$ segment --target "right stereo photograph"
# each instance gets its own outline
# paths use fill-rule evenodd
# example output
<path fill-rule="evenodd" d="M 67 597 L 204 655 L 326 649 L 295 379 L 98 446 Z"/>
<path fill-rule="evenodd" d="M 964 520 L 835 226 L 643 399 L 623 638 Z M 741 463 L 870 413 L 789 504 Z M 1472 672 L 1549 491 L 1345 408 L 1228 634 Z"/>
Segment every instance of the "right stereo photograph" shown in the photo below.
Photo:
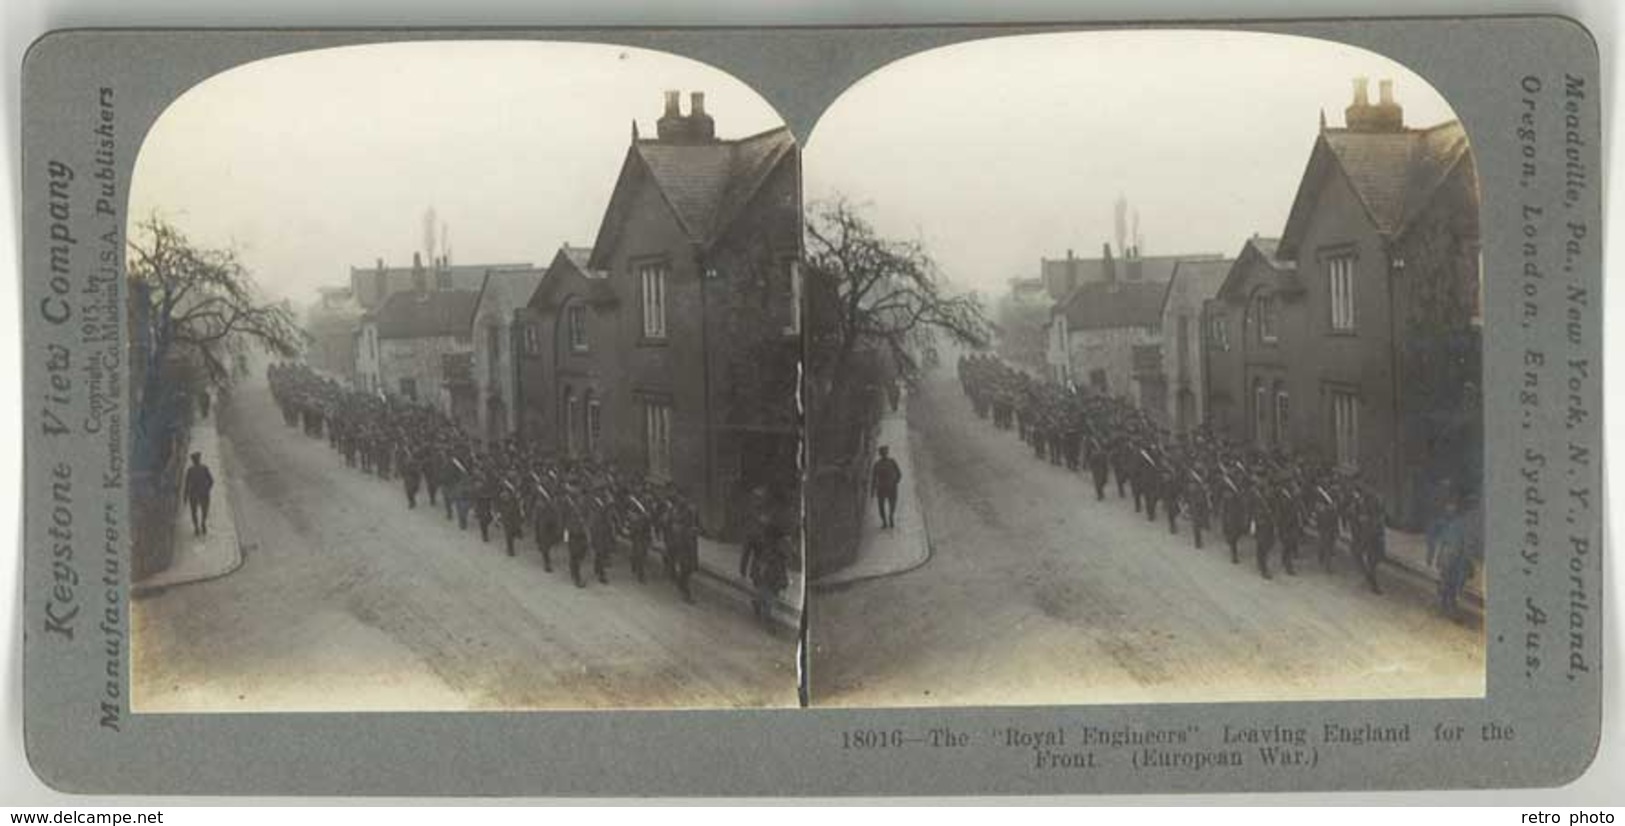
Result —
<path fill-rule="evenodd" d="M 888 65 L 852 86 L 821 118 L 804 145 L 804 372 L 808 698 L 815 707 L 1061 705 L 1484 697 L 1485 692 L 1482 341 L 1479 189 L 1471 139 L 1441 94 L 1406 66 L 1366 50 L 1304 37 L 1217 31 L 1140 30 L 1006 36 L 924 52 Z"/>

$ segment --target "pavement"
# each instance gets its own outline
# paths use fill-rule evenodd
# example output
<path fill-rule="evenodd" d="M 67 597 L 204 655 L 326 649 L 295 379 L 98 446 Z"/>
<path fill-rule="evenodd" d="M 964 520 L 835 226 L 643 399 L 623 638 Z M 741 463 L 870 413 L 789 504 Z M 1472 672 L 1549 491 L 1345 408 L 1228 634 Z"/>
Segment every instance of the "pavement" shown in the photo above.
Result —
<path fill-rule="evenodd" d="M 243 564 L 243 554 L 230 486 L 224 482 L 233 472 L 228 445 L 220 436 L 218 425 L 221 404 L 217 404 L 214 416 L 194 421 L 190 431 L 188 452 L 202 453 L 202 462 L 210 468 L 216 482 L 212 491 L 207 534 L 195 535 L 187 504 L 182 500 L 175 516 L 175 546 L 171 566 L 131 584 L 133 595 L 138 596 L 180 585 L 211 580 L 230 574 Z M 176 479 L 175 484 L 179 487 L 182 479 Z"/>
<path fill-rule="evenodd" d="M 1252 563 L 1250 543 L 1238 565 L 1212 536 L 1196 550 L 1187 525 L 1171 536 L 1164 522 L 1151 524 L 1114 491 L 1098 503 L 1085 477 L 1036 459 L 1016 435 L 976 418 L 951 376 L 937 375 L 911 399 L 912 476 L 923 517 L 931 531 L 930 562 L 903 576 L 879 577 L 852 586 L 816 590 L 816 612 L 808 636 L 810 699 L 815 706 L 903 706 L 1407 699 L 1484 696 L 1486 682 L 1484 626 L 1469 616 L 1441 616 L 1431 591 L 1396 564 L 1382 568 L 1383 595 L 1371 594 L 1347 552 L 1337 554 L 1329 571 L 1311 563 L 1264 581 Z M 1413 552 L 1401 541 L 1393 551 L 1400 559 Z"/>
<path fill-rule="evenodd" d="M 881 528 L 877 507 L 871 495 L 867 508 L 858 552 L 851 563 L 816 580 L 811 584 L 812 590 L 825 590 L 912 571 L 930 560 L 930 539 L 917 489 L 913 440 L 908 425 L 909 396 L 905 391 L 897 410 L 883 412 L 875 442 L 876 446 L 889 446 L 892 457 L 899 465 L 901 476 L 893 528 Z"/>

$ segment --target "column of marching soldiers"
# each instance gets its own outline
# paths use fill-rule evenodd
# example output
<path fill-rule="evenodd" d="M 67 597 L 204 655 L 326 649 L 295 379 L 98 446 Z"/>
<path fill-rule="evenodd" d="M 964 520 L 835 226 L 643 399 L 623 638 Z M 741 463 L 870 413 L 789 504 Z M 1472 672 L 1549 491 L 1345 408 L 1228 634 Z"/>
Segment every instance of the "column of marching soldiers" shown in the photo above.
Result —
<path fill-rule="evenodd" d="M 1188 519 L 1195 547 L 1199 549 L 1215 515 L 1234 564 L 1240 562 L 1239 540 L 1251 534 L 1258 573 L 1270 580 L 1272 555 L 1278 547 L 1280 564 L 1293 576 L 1301 548 L 1312 540 L 1320 564 L 1329 571 L 1341 528 L 1347 527 L 1352 551 L 1371 591 L 1381 593 L 1375 573 L 1386 557 L 1386 532 L 1381 497 L 1350 476 L 1300 455 L 1241 446 L 1201 431 L 1173 436 L 1128 401 L 1035 378 L 990 355 L 963 355 L 958 362 L 959 379 L 979 418 L 990 418 L 999 429 L 1015 429 L 1039 458 L 1075 471 L 1088 468 L 1098 500 L 1104 500 L 1109 483 L 1114 482 L 1120 499 L 1132 496 L 1135 509 L 1155 523 L 1160 505 L 1170 533 L 1177 533 L 1180 516 Z"/>
<path fill-rule="evenodd" d="M 571 577 L 577 587 L 586 587 L 589 560 L 593 577 L 607 585 L 609 566 L 619 544 L 625 546 L 630 569 L 640 583 L 645 581 L 656 538 L 660 540 L 665 572 L 686 602 L 694 602 L 690 579 L 699 568 L 699 522 L 695 505 L 671 484 L 651 482 L 592 460 L 561 460 L 547 454 L 535 443 L 513 438 L 487 444 L 471 438 L 439 410 L 355 390 L 300 364 L 273 364 L 267 369 L 272 395 L 288 426 L 301 428 L 312 438 L 325 438 L 347 465 L 385 480 L 400 479 L 409 509 L 416 509 L 420 494 L 466 531 L 471 514 L 483 541 L 489 542 L 493 526 L 500 528 L 510 558 L 528 529 L 548 573 L 553 571 L 553 549 L 563 543 Z M 770 602 L 788 586 L 789 552 L 783 530 L 764 518 L 755 534 L 746 541 L 740 572 L 755 588 L 753 607 L 759 620 L 769 620 Z"/>

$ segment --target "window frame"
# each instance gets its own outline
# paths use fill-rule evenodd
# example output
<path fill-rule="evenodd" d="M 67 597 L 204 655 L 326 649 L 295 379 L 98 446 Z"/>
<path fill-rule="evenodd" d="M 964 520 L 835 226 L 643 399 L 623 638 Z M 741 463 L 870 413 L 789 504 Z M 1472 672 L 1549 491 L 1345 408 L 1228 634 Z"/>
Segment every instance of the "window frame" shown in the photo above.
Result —
<path fill-rule="evenodd" d="M 639 282 L 640 292 L 640 341 L 647 344 L 662 344 L 669 341 L 669 302 L 672 270 L 669 261 L 663 257 L 637 260 L 632 267 Z"/>
<path fill-rule="evenodd" d="M 645 473 L 651 480 L 668 481 L 672 478 L 672 422 L 674 407 L 670 399 L 655 397 L 646 397 L 642 400 L 644 431 Z"/>
<path fill-rule="evenodd" d="M 1333 334 L 1351 335 L 1358 333 L 1358 319 L 1355 284 L 1357 256 L 1350 251 L 1343 250 L 1326 256 L 1328 328 Z"/>
<path fill-rule="evenodd" d="M 1359 442 L 1360 396 L 1355 390 L 1342 387 L 1333 387 L 1329 390 L 1333 456 L 1334 462 L 1338 467 L 1351 472 L 1358 472 L 1360 467 L 1359 456 Z"/>
<path fill-rule="evenodd" d="M 587 327 L 587 319 L 586 306 L 578 300 L 567 305 L 565 309 L 565 319 L 568 341 L 571 352 L 581 353 L 590 351 L 590 342 Z"/>

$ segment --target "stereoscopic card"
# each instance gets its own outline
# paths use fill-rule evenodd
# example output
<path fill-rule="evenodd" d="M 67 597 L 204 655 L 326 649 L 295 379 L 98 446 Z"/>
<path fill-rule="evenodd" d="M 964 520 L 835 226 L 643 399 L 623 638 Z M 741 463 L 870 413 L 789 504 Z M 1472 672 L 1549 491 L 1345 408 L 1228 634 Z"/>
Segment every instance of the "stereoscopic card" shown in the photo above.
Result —
<path fill-rule="evenodd" d="M 1589 33 L 1562 17 L 797 29 L 75 30 L 46 34 L 25 57 L 22 138 L 25 451 L 25 729 L 30 764 L 53 788 L 86 793 L 586 796 L 1034 794 L 1556 786 L 1586 770 L 1600 736 L 1603 537 L 1599 65 Z"/>

